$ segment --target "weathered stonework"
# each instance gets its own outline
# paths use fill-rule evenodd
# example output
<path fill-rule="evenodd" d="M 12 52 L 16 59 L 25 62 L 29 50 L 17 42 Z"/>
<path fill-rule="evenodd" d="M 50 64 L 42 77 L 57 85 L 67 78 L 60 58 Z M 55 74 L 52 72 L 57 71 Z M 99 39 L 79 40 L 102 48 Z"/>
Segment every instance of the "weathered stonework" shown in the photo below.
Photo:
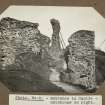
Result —
<path fill-rule="evenodd" d="M 50 38 L 40 33 L 38 29 L 38 23 L 34 23 L 23 21 L 21 21 L 7 17 L 8 18 L 3 18 L 0 22 L 0 71 L 1 75 L 4 73 L 0 80 L 5 80 L 3 79 L 5 76 L 7 81 L 9 77 L 11 82 L 11 76 L 12 77 L 23 78 L 29 81 L 30 81 L 31 78 L 33 80 L 30 82 L 35 82 L 34 81 L 27 73 L 31 73 L 40 76 L 36 79 L 35 81 L 43 82 L 41 78 L 41 81 L 39 79 L 39 77 L 40 77 L 48 81 L 49 80 L 53 82 L 55 82 L 54 81 L 63 83 L 66 82 L 68 86 L 69 85 L 75 84 L 76 85 L 80 85 L 84 87 L 88 90 L 92 90 L 96 88 L 95 65 L 95 58 L 94 37 L 94 33 L 93 31 L 81 30 L 72 34 L 70 38 L 68 39 L 69 43 L 69 45 L 65 48 L 67 49 L 62 48 L 61 43 L 61 36 L 59 35 L 60 31 L 60 25 L 59 21 L 55 19 L 51 19 L 51 23 L 53 31 L 52 37 L 52 41 L 51 46 L 49 46 L 50 42 Z M 14 75 L 16 73 L 17 76 L 18 71 L 18 77 Z M 27 72 L 26 75 L 20 73 L 24 73 Z M 15 79 L 12 78 L 14 81 Z"/>
<path fill-rule="evenodd" d="M 70 81 L 74 84 L 80 85 L 85 87 L 85 88 L 89 90 L 94 89 L 96 88 L 96 84 L 95 69 L 95 55 L 94 40 L 95 36 L 93 31 L 81 30 L 77 32 L 76 32 L 70 36 L 69 40 L 68 38 L 69 43 L 69 47 L 68 45 L 69 51 L 69 59 L 68 66 L 70 74 L 71 81 L 70 79 Z"/>
<path fill-rule="evenodd" d="M 10 68 L 10 69 L 14 69 L 13 66 L 15 66 L 15 69 L 25 69 L 32 70 L 34 72 L 40 73 L 35 68 L 34 60 L 41 59 L 47 59 L 48 50 L 50 41 L 49 37 L 46 36 L 40 33 L 40 31 L 38 29 L 38 23 L 34 23 L 23 21 L 21 21 L 7 17 L 8 18 L 3 18 L 0 22 L 0 55 L 1 53 L 0 60 L 0 65 L 2 70 L 6 70 Z M 41 73 L 43 77 L 43 74 L 46 79 L 48 75 L 46 74 L 49 72 L 45 71 L 43 71 L 43 67 L 41 70 L 44 72 L 45 72 L 45 74 Z M 43 66 L 48 69 L 48 66 L 43 63 Z M 38 60 L 40 66 L 42 62 L 39 62 L 42 60 Z M 48 63 L 47 61 L 44 62 Z M 38 65 L 37 63 L 36 66 Z M 34 64 L 34 68 L 33 66 Z M 30 65 L 32 66 L 29 66 Z"/>
<path fill-rule="evenodd" d="M 61 52 L 60 38 L 59 34 L 60 32 L 60 25 L 59 21 L 55 19 L 51 19 L 51 21 L 50 21 L 52 26 L 53 32 L 52 37 L 52 41 L 51 46 L 49 50 L 49 52 L 52 58 L 57 60 L 58 58 L 59 60 L 59 56 Z"/>

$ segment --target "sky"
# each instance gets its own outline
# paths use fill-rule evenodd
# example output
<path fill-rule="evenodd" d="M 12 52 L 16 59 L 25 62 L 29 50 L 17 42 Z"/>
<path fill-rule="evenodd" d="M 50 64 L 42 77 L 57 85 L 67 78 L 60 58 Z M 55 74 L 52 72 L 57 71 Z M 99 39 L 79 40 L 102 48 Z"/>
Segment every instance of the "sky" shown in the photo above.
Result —
<path fill-rule="evenodd" d="M 50 23 L 50 19 L 54 18 L 58 20 L 59 20 L 60 23 L 62 36 L 67 46 L 68 42 L 68 38 L 75 32 L 79 30 L 87 30 L 94 31 L 95 33 L 95 47 L 99 49 L 99 48 L 104 51 L 105 51 L 105 42 L 102 46 L 102 43 L 105 39 L 105 20 L 94 8 L 90 7 L 75 7 L 53 6 L 19 6 L 11 5 L 13 6 L 9 6 L 0 16 L 0 19 L 4 17 L 9 17 L 14 18 L 20 20 L 28 21 L 32 22 L 39 23 L 39 29 L 41 33 L 47 36 L 51 37 L 53 32 L 52 31 L 52 27 Z M 101 44 L 101 48 L 100 46 Z"/>

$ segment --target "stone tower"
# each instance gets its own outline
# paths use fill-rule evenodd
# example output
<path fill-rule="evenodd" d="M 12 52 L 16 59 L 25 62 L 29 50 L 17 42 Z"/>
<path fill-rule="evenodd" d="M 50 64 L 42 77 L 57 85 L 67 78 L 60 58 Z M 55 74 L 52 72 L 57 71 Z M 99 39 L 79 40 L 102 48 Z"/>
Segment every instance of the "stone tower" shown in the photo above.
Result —
<path fill-rule="evenodd" d="M 50 49 L 50 55 L 53 56 L 51 57 L 55 59 L 59 58 L 59 55 L 61 52 L 60 37 L 59 35 L 60 31 L 60 25 L 59 21 L 55 19 L 51 19 L 50 21 L 52 26 L 53 32 L 52 37 L 52 41 Z"/>

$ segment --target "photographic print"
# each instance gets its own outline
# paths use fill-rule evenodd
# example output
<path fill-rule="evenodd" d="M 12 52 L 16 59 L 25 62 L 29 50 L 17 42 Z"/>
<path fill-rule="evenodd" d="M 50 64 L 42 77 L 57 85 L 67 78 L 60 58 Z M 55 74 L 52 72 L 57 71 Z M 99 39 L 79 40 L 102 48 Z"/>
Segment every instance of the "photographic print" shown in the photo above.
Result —
<path fill-rule="evenodd" d="M 66 7 L 60 6 L 62 7 L 50 6 L 9 6 L 0 16 L 0 81 L 8 88 L 10 92 L 53 92 L 76 93 L 82 93 L 86 92 L 88 93 L 92 93 L 96 92 L 105 79 L 105 38 L 104 36 L 105 32 L 104 28 L 105 26 L 105 20 L 94 8 L 90 7 Z"/>

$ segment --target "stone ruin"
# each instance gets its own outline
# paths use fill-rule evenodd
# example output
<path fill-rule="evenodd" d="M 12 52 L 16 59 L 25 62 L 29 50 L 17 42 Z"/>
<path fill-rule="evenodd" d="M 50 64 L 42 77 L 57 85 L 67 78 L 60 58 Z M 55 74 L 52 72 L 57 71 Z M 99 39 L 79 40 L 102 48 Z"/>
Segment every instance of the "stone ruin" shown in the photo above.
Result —
<path fill-rule="evenodd" d="M 50 22 L 52 26 L 53 31 L 52 38 L 51 37 L 52 41 L 51 45 L 49 51 L 49 52 L 52 58 L 56 60 L 59 59 L 59 54 L 60 56 L 62 49 L 61 51 L 60 38 L 59 34 L 60 32 L 60 25 L 59 21 L 55 19 L 51 19 Z"/>
<path fill-rule="evenodd" d="M 0 22 L 0 66 L 1 70 L 6 70 L 13 69 L 20 70 L 24 69 L 29 70 L 38 74 L 48 80 L 49 78 L 50 73 L 49 66 L 49 58 L 51 63 L 52 63 L 56 66 L 55 69 L 60 69 L 62 69 L 63 75 L 63 79 L 60 80 L 62 81 L 83 86 L 88 90 L 95 89 L 96 87 L 95 66 L 95 60 L 94 39 L 94 32 L 92 31 L 82 30 L 78 31 L 71 35 L 69 39 L 68 40 L 69 44 L 65 50 L 63 58 L 60 58 L 60 56 L 63 52 L 59 41 L 60 37 L 59 36 L 60 28 L 60 24 L 58 20 L 52 19 L 50 20 L 53 29 L 52 40 L 51 46 L 49 46 L 50 42 L 50 38 L 40 33 L 38 29 L 38 23 L 33 23 L 25 21 L 20 21 L 12 18 L 6 17 L 8 18 L 3 18 Z M 60 67 L 63 65 L 64 59 L 67 64 L 67 70 L 63 72 L 63 67 Z M 59 70 L 59 74 L 60 73 L 62 72 Z M 62 78 L 62 73 L 60 77 Z"/>
<path fill-rule="evenodd" d="M 69 44 L 66 50 L 66 53 L 68 50 L 68 69 L 66 74 L 70 74 L 68 75 L 69 77 L 66 81 L 76 85 L 80 85 L 84 87 L 88 90 L 91 90 L 96 88 L 96 84 L 95 69 L 95 50 L 94 46 L 95 36 L 93 31 L 81 30 L 79 31 L 78 31 L 71 35 L 68 40 Z"/>
<path fill-rule="evenodd" d="M 45 60 L 48 54 L 48 50 L 50 41 L 50 38 L 40 33 L 40 31 L 38 29 L 38 23 L 33 23 L 25 21 L 21 21 L 11 18 L 7 17 L 2 19 L 1 18 L 0 25 L 0 66 L 2 70 L 12 70 L 10 69 L 19 70 L 30 70 L 43 76 L 46 78 L 48 78 L 48 66 L 45 64 L 49 61 Z M 41 68 L 40 66 L 42 63 L 43 67 Z M 45 66 L 46 70 L 42 68 Z M 44 58 L 45 62 L 42 62 Z M 44 73 L 40 73 L 43 71 Z M 39 66 L 40 68 L 36 67 Z M 39 62 L 41 63 L 36 63 Z M 41 69 L 39 70 L 37 69 Z"/>
<path fill-rule="evenodd" d="M 51 22 L 53 30 L 52 39 L 52 44 L 50 50 L 51 51 L 50 56 L 51 54 L 53 59 L 54 58 L 56 63 L 55 66 L 56 64 L 55 70 L 59 72 L 61 76 L 60 75 L 61 81 L 62 81 L 70 83 L 84 87 L 88 90 L 92 90 L 96 88 L 96 83 L 95 61 L 95 45 L 94 47 L 95 36 L 93 31 L 83 30 L 78 31 L 71 35 L 68 39 L 69 44 L 65 50 L 63 56 L 63 58 L 60 58 L 61 54 L 62 54 L 63 50 L 61 47 L 60 42 L 60 24 L 58 20 L 52 19 Z M 67 70 L 66 71 L 63 67 L 63 64 L 66 62 L 67 66 Z M 62 75 L 63 72 L 63 76 Z M 63 79 L 61 78 L 63 77 Z M 65 62 L 64 61 L 65 59 Z"/>

